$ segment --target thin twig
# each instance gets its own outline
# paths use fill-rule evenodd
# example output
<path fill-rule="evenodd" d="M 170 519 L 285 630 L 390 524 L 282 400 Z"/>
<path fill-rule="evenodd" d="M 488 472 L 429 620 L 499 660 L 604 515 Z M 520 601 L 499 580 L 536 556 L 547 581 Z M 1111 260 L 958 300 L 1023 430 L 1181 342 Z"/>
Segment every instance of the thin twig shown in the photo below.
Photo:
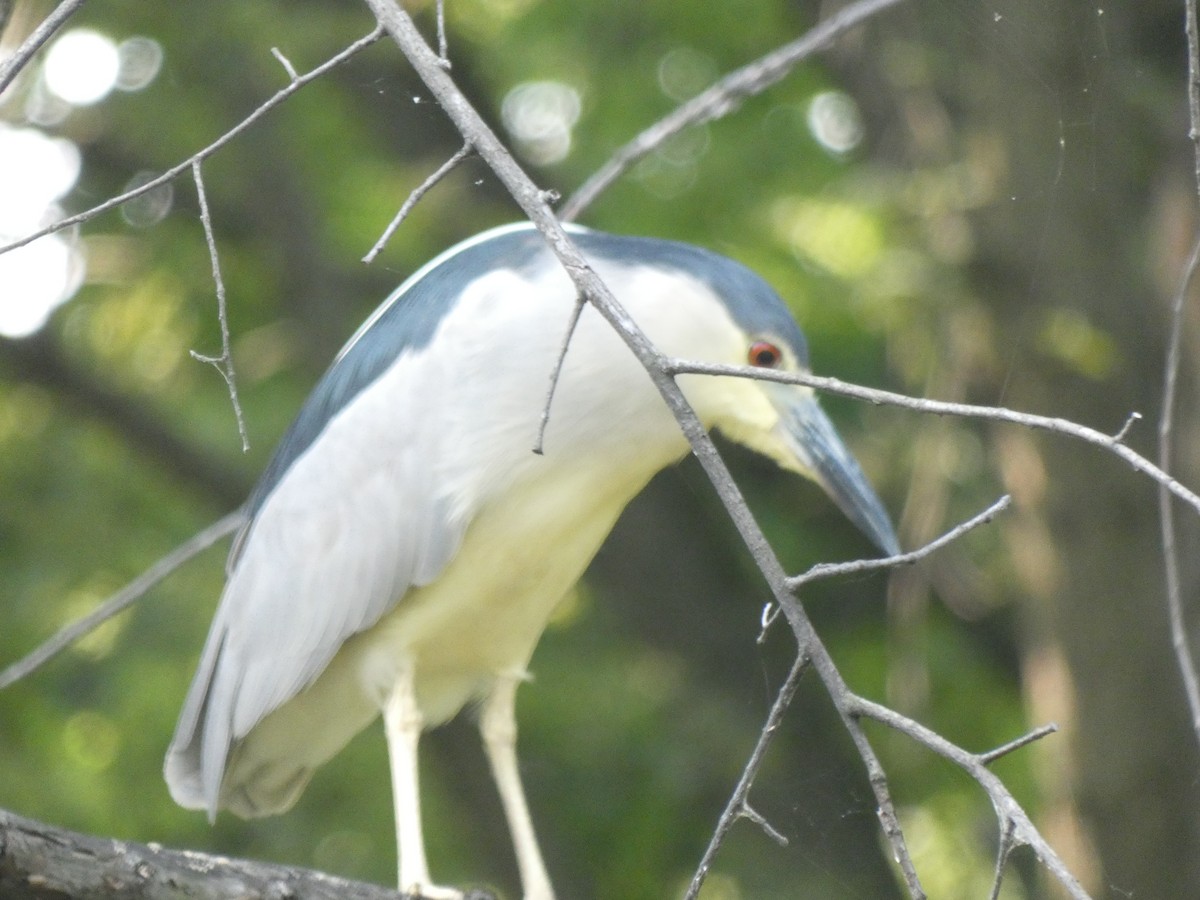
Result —
<path fill-rule="evenodd" d="M 1196 738 L 1200 741 L 1200 681 L 1184 615 L 1177 542 L 1172 501 L 1165 488 L 1159 486 L 1159 516 L 1162 539 L 1167 607 L 1173 650 L 1182 680 Z M 1166 473 L 1172 468 L 1172 437 L 1185 308 L 1190 285 L 1200 263 L 1200 236 L 1198 236 L 1173 299 L 1164 374 L 1163 398 L 1158 431 L 1159 467 Z M 1186 2 L 1185 28 L 1188 60 L 1190 130 L 1195 147 L 1196 187 L 1200 193 L 1200 29 L 1195 1 Z"/>
<path fill-rule="evenodd" d="M 776 732 L 802 678 L 809 665 L 809 661 L 804 655 L 798 655 L 777 695 L 754 748 L 734 790 L 720 816 L 708 845 L 698 865 L 683 900 L 695 900 L 711 867 L 717 853 L 734 823 L 740 817 L 749 815 L 748 796 L 771 740 Z M 760 827 L 763 822 L 759 816 Z"/>
<path fill-rule="evenodd" d="M 63 0 L 12 55 L 0 63 L 0 95 L 6 90 L 16 76 L 32 57 L 66 21 L 72 15 L 82 6 L 85 0 Z"/>
<path fill-rule="evenodd" d="M 436 5 L 436 23 L 438 39 L 438 56 L 444 68 L 449 69 L 451 66 L 448 53 L 448 43 L 446 29 L 445 8 L 445 4 L 444 0 L 437 0 Z"/>
<path fill-rule="evenodd" d="M 1158 493 L 1159 515 L 1162 540 L 1167 607 L 1173 648 L 1184 688 L 1195 736 L 1200 740 L 1200 684 L 1184 614 L 1172 497 L 1164 485 L 1160 485 Z M 1173 300 L 1167 354 L 1164 366 L 1163 400 L 1158 431 L 1159 467 L 1167 474 L 1172 466 L 1172 435 L 1185 305 L 1190 285 L 1200 263 L 1200 237 L 1198 237 Z"/>
<path fill-rule="evenodd" d="M 543 455 L 545 434 L 550 420 L 550 411 L 569 347 L 586 303 L 585 299 L 581 294 L 576 299 L 550 378 L 545 399 L 540 416 L 537 437 L 532 451 L 539 455 Z"/>
<path fill-rule="evenodd" d="M 239 399 L 231 350 L 230 331 L 228 321 L 226 294 L 221 272 L 218 253 L 201 172 L 201 164 L 198 159 L 192 166 L 193 177 L 196 187 L 201 219 L 210 258 L 218 305 L 218 317 L 221 339 L 221 354 L 215 357 L 203 355 L 191 350 L 192 358 L 213 365 L 221 375 L 227 386 L 244 452 L 249 450 L 249 441 L 243 413 Z"/>
<path fill-rule="evenodd" d="M 799 63 L 856 25 L 903 0 L 859 0 L 817 25 L 799 38 L 728 74 L 701 93 L 684 103 L 623 146 L 568 199 L 561 212 L 561 221 L 572 221 L 605 190 L 637 162 L 686 128 L 721 118 L 737 110 L 744 100 L 760 93 L 783 78 Z"/>
<path fill-rule="evenodd" d="M 805 572 L 787 579 L 788 586 L 794 592 L 810 582 L 821 579 L 851 575 L 914 564 L 932 553 L 953 542 L 968 532 L 990 522 L 1000 513 L 1008 509 L 1011 504 L 1011 496 L 1005 494 L 985 510 L 968 520 L 961 523 L 934 540 L 915 550 L 893 556 L 875 559 L 863 559 L 840 563 L 817 563 Z M 781 609 L 769 602 L 763 609 L 761 620 L 761 628 L 757 641 L 760 645 L 765 643 L 768 631 L 777 619 Z"/>
<path fill-rule="evenodd" d="M 473 151 L 472 145 L 468 142 L 447 161 L 412 191 L 384 232 L 371 249 L 361 260 L 367 264 L 372 263 L 411 211 L 424 195 L 470 155 Z"/>
<path fill-rule="evenodd" d="M 1113 440 L 1119 443 L 1123 443 L 1134 425 L 1143 420 L 1143 416 L 1140 412 L 1134 411 L 1127 416 L 1126 420 L 1120 429 L 1113 436 Z"/>
<path fill-rule="evenodd" d="M 1189 136 L 1194 145 L 1196 187 L 1200 193 L 1200 24 L 1197 20 L 1196 4 L 1191 0 L 1185 0 L 1185 33 L 1187 49 L 1188 71 Z"/>
<path fill-rule="evenodd" d="M 244 520 L 243 512 L 238 510 L 223 517 L 193 536 L 159 559 L 141 574 L 104 601 L 91 613 L 66 625 L 51 638 L 0 672 L 0 691 L 26 676 L 141 598 L 171 573 L 219 540 L 237 529 Z"/>
<path fill-rule="evenodd" d="M 818 563 L 803 573 L 788 579 L 788 586 L 795 591 L 812 580 L 849 575 L 913 564 L 954 541 L 966 533 L 991 521 L 1000 513 L 1008 509 L 1011 504 L 1011 496 L 1004 495 L 985 510 L 916 550 L 878 559 L 865 559 L 841 563 Z"/>
<path fill-rule="evenodd" d="M 293 82 L 297 81 L 299 77 L 297 72 L 290 60 L 276 47 L 272 47 L 270 52 L 280 63 Z"/>
<path fill-rule="evenodd" d="M 1048 723 L 994 749 L 980 754 L 978 758 L 983 765 L 990 765 L 997 760 L 1013 752 L 1052 734 L 1057 733 L 1058 725 L 1054 723 Z"/>
<path fill-rule="evenodd" d="M 747 366 L 700 363 L 678 359 L 666 361 L 666 371 L 674 376 L 685 373 L 743 377 L 780 383 L 805 385 L 817 390 L 866 401 L 878 405 L 890 405 L 930 414 L 982 419 L 1009 423 L 1072 437 L 1111 452 L 1200 512 L 1200 496 L 1176 480 L 1150 461 L 1110 435 L 1066 419 L 1021 412 L 1001 407 L 990 407 L 925 399 L 851 384 L 834 378 Z"/>
<path fill-rule="evenodd" d="M 28 244 L 42 237 L 86 221 L 170 182 L 191 168 L 193 164 L 206 159 L 230 142 L 266 114 L 304 86 L 345 62 L 382 37 L 382 29 L 378 27 L 369 34 L 351 44 L 319 66 L 296 78 L 261 105 L 239 123 L 201 150 L 156 177 L 84 211 L 56 221 L 37 231 L 0 247 L 0 255 Z"/>

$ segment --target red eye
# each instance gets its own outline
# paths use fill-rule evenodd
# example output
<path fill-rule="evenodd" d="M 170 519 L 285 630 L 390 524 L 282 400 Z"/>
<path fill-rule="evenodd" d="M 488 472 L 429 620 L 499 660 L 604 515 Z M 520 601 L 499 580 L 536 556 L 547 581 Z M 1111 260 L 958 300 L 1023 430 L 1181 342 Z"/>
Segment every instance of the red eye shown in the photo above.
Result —
<path fill-rule="evenodd" d="M 776 345 L 766 341 L 757 341 L 750 346 L 748 353 L 748 361 L 750 365 L 766 368 L 774 368 L 780 364 L 782 357 L 782 353 Z"/>

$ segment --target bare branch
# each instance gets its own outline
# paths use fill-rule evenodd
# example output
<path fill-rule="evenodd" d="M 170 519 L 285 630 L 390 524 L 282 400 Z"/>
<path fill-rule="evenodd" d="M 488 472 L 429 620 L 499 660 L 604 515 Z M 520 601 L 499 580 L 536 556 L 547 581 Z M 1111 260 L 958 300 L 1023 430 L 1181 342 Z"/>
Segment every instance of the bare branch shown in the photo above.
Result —
<path fill-rule="evenodd" d="M 128 584 L 102 602 L 94 611 L 64 627 L 52 637 L 33 651 L 0 672 L 0 691 L 30 674 L 83 637 L 136 602 L 175 570 L 239 527 L 244 519 L 244 513 L 239 510 L 225 516 L 196 534 L 161 558 Z"/>
<path fill-rule="evenodd" d="M 297 81 L 299 77 L 297 72 L 290 60 L 276 47 L 271 47 L 271 53 L 280 63 L 293 82 Z"/>
<path fill-rule="evenodd" d="M 532 451 L 539 455 L 543 455 L 545 433 L 550 419 L 550 412 L 557 386 L 571 341 L 576 329 L 586 303 L 584 296 L 577 296 L 550 378 L 545 400 L 540 417 L 537 437 Z"/>
<path fill-rule="evenodd" d="M 1011 504 L 1011 497 L 1005 494 L 985 510 L 918 549 L 889 557 L 874 559 L 863 559 L 841 563 L 818 563 L 802 574 L 788 578 L 786 583 L 794 593 L 808 583 L 820 579 L 852 575 L 913 564 L 956 540 L 968 532 L 990 522 L 1000 513 L 1008 509 Z M 770 603 L 764 608 L 761 619 L 761 629 L 757 641 L 760 645 L 765 642 L 768 631 L 777 619 L 780 611 L 778 607 Z"/>
<path fill-rule="evenodd" d="M 466 141 L 470 142 L 542 234 L 579 291 L 616 330 L 648 372 L 684 434 L 792 627 L 801 654 L 807 654 L 833 697 L 847 696 L 848 691 L 837 669 L 803 609 L 787 589 L 785 573 L 708 434 L 671 375 L 664 368 L 669 361 L 657 350 L 593 271 L 555 217 L 542 190 L 532 182 L 449 77 L 407 13 L 392 0 L 365 0 Z M 912 897 L 925 896 L 902 834 L 879 761 L 847 709 L 838 709 L 866 765 L 893 855 L 899 862 Z"/>
<path fill-rule="evenodd" d="M 736 787 L 720 817 L 709 843 L 698 865 L 683 900 L 695 900 L 706 878 L 718 851 L 735 821 L 740 817 L 745 816 L 752 818 L 762 826 L 766 824 L 758 814 L 751 812 L 748 803 L 748 796 L 771 740 L 778 728 L 803 675 L 809 666 L 809 660 L 800 654 L 795 660 L 789 673 L 777 695 L 754 748 Z M 778 838 L 784 837 L 771 829 Z"/>
<path fill-rule="evenodd" d="M 436 13 L 438 44 L 438 55 L 442 65 L 448 70 L 451 66 L 448 54 L 448 46 L 446 30 L 445 13 L 445 0 L 437 0 L 436 5 Z"/>
<path fill-rule="evenodd" d="M 412 191 L 396 215 L 375 244 L 361 261 L 367 264 L 372 263 L 411 211 L 424 195 L 470 155 L 474 150 L 468 142 L 446 162 Z"/>
<path fill-rule="evenodd" d="M 989 900 L 999 900 L 1004 875 L 1009 857 L 1016 846 L 1014 835 L 1014 825 L 1010 820 L 1002 823 L 1000 838 L 998 843 L 992 889 L 989 895 Z"/>
<path fill-rule="evenodd" d="M 200 354 L 193 350 L 191 354 L 194 359 L 213 365 L 221 375 L 227 386 L 244 452 L 249 451 L 249 442 L 243 413 L 238 396 L 235 373 L 232 359 L 225 289 L 221 273 L 218 253 L 201 172 L 200 160 L 195 160 L 192 166 L 193 177 L 196 185 L 200 214 L 210 258 L 218 305 L 218 317 L 221 339 L 221 355 L 214 357 Z"/>
<path fill-rule="evenodd" d="M 1200 740 L 1200 682 L 1184 616 L 1177 543 L 1172 502 L 1166 487 L 1160 486 L 1158 494 L 1167 606 L 1173 649 L 1183 684 L 1195 736 Z M 1158 431 L 1159 451 L 1159 468 L 1168 473 L 1172 465 L 1172 438 L 1185 306 L 1191 283 L 1200 262 L 1200 236 L 1197 237 L 1173 299 L 1164 374 L 1163 398 Z M 1195 145 L 1197 191 L 1200 191 L 1200 32 L 1195 2 L 1187 2 L 1185 24 L 1189 77 L 1189 104 L 1191 135 Z"/>
<path fill-rule="evenodd" d="M 1018 738 L 990 751 L 979 755 L 980 761 L 985 765 L 989 765 L 1000 758 L 1052 734 L 1058 732 L 1058 726 L 1054 723 L 1048 723 Z"/>
<path fill-rule="evenodd" d="M 706 90 L 680 106 L 622 147 L 570 197 L 561 212 L 561 221 L 572 221 L 604 191 L 635 164 L 675 135 L 689 127 L 721 118 L 737 110 L 744 100 L 762 92 L 786 76 L 797 64 L 829 44 L 840 35 L 887 8 L 897 5 L 904 0 L 860 0 L 841 10 L 797 39 L 726 75 Z"/>
<path fill-rule="evenodd" d="M 788 579 L 789 587 L 795 591 L 812 580 L 856 574 L 915 563 L 952 542 L 968 532 L 982 525 L 990 523 L 998 514 L 1008 509 L 1011 504 L 1011 496 L 1004 495 L 982 512 L 952 529 L 919 549 L 885 558 L 859 560 L 843 563 L 820 563 L 813 566 L 806 572 Z"/>
<path fill-rule="evenodd" d="M 1166 487 L 1160 484 L 1158 495 L 1160 526 L 1162 538 L 1167 607 L 1173 648 L 1187 699 L 1194 734 L 1200 741 L 1200 684 L 1184 614 L 1172 498 Z M 1200 263 L 1200 237 L 1195 244 L 1173 301 L 1167 356 L 1164 365 L 1164 382 L 1162 408 L 1158 432 L 1159 446 L 1159 466 L 1165 474 L 1171 469 L 1173 423 L 1185 303 L 1190 285 Z M 1189 16 L 1193 15 L 1189 4 Z"/>
<path fill-rule="evenodd" d="M 855 695 L 847 698 L 855 716 L 870 718 L 904 734 L 962 769 L 983 788 L 994 808 L 1003 833 L 1010 829 L 1015 843 L 1029 846 L 1046 868 L 1074 900 L 1086 900 L 1090 896 L 1070 872 L 1063 861 L 1044 839 L 1000 779 L 987 768 L 986 756 L 973 754 L 960 748 L 925 726 L 890 709 L 860 696 Z"/>
<path fill-rule="evenodd" d="M 9 900 L 60 900 L 65 897 L 117 900 L 176 897 L 240 900 L 247 898 L 304 898 L 308 900 L 421 900 L 417 896 L 292 866 L 164 848 L 158 845 L 100 838 L 60 829 L 0 809 L 0 895 Z M 463 900 L 496 900 L 489 892 L 473 889 Z"/>
<path fill-rule="evenodd" d="M 1195 176 L 1197 189 L 1200 193 L 1200 24 L 1197 20 L 1197 11 L 1194 3 L 1185 1 L 1185 32 L 1188 62 L 1188 89 L 1190 137 L 1194 145 L 1195 163 Z"/>
<path fill-rule="evenodd" d="M 229 143 L 249 127 L 301 88 L 350 59 L 382 37 L 382 29 L 377 28 L 369 34 L 351 44 L 322 64 L 293 80 L 231 129 L 200 151 L 154 178 L 82 212 L 59 220 L 35 232 L 0 247 L 0 255 L 68 227 L 85 222 L 173 180 Z"/>
<path fill-rule="evenodd" d="M 19 72 L 29 61 L 32 57 L 66 21 L 72 15 L 82 6 L 85 0 L 63 0 L 14 53 L 0 64 L 0 95 L 6 90 Z"/>
<path fill-rule="evenodd" d="M 669 360 L 664 363 L 666 372 L 675 375 L 687 373 L 743 377 L 774 382 L 804 385 L 817 390 L 854 398 L 878 405 L 891 405 L 924 413 L 981 419 L 1009 423 L 1072 437 L 1113 453 L 1200 512 L 1200 496 L 1113 436 L 1063 418 L 1019 412 L 1001 407 L 990 407 L 925 399 L 851 384 L 834 378 L 754 367 L 699 363 L 682 360 Z"/>

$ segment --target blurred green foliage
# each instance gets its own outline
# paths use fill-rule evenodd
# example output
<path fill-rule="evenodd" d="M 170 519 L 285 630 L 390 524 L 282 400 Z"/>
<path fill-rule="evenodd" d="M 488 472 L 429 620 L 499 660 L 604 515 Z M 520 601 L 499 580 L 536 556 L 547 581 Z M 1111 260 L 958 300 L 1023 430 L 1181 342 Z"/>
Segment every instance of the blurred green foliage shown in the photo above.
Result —
<path fill-rule="evenodd" d="M 294 96 L 204 164 L 252 449 L 241 456 L 230 401 L 218 373 L 188 356 L 219 348 L 214 289 L 191 179 L 178 179 L 168 215 L 146 228 L 112 211 L 82 226 L 90 278 L 36 338 L 0 342 L 0 663 L 17 658 L 240 500 L 315 379 L 359 321 L 407 274 L 446 245 L 518 214 L 479 161 L 465 163 L 424 199 L 372 267 L 359 263 L 406 196 L 462 143 L 386 40 Z M 692 130 L 635 167 L 582 218 L 593 227 L 696 241 L 747 262 L 776 286 L 807 331 L 817 372 L 944 398 L 1052 405 L 1058 392 L 1018 373 L 1044 365 L 1103 392 L 1140 351 L 1098 309 L 1063 298 L 1010 317 L 1006 289 L 1039 299 L 1056 277 L 1054 209 L 1086 162 L 1055 155 L 1054 135 L 1076 136 L 1077 119 L 1060 118 L 1041 159 L 1051 174 L 1021 174 L 1018 120 L 1058 95 L 1040 69 L 1056 45 L 1028 40 L 1050 28 L 1024 6 L 911 2 L 856 32 L 726 119 Z M 756 644 L 765 590 L 698 470 L 687 464 L 662 476 L 636 501 L 534 658 L 535 681 L 520 694 L 523 760 L 534 812 L 560 896 L 633 899 L 678 895 L 691 876 L 794 653 L 782 624 Z M 827 403 L 914 546 L 1012 490 L 1020 508 L 1006 525 L 975 534 L 890 586 L 880 576 L 814 585 L 804 599 L 850 684 L 978 751 L 1010 741 L 1055 708 L 1053 594 L 1064 566 L 1047 536 L 1045 475 L 1036 446 L 971 423 L 933 422 L 828 397 Z M 0 694 L 0 807 L 97 834 L 281 860 L 388 883 L 395 874 L 383 735 L 371 728 L 319 774 L 295 810 L 278 819 L 208 822 L 171 804 L 159 772 L 164 750 L 222 584 L 222 550 L 209 551 L 48 667 Z M 804 32 L 823 5 L 745 0 L 708 4 L 450 0 L 447 10 L 453 76 L 493 123 L 512 88 L 536 80 L 568 85 L 580 98 L 570 151 L 560 162 L 529 168 L 541 185 L 567 194 L 624 142 L 716 77 Z M 73 212 L 120 191 L 137 172 L 161 172 L 221 135 L 288 81 L 273 46 L 303 73 L 373 27 L 365 8 L 352 3 L 212 1 L 203 5 L 89 4 L 70 22 L 120 39 L 143 34 L 163 46 L 164 69 L 148 88 L 77 110 L 49 129 L 82 147 L 82 178 L 66 202 Z M 752 795 L 754 806 L 791 841 L 782 849 L 746 821 L 734 827 L 704 897 L 899 897 L 861 764 L 815 678 L 804 684 Z M 903 737 L 872 728 L 931 897 L 986 896 L 994 862 L 997 823 L 982 793 L 948 765 Z M 436 877 L 517 891 L 507 836 L 470 724 L 459 721 L 429 736 L 425 757 L 427 834 Z M 726 447 L 753 507 L 789 570 L 871 552 L 816 489 Z M 1074 737 L 1000 761 L 996 769 L 1054 838 L 1075 833 L 1066 756 Z M 865 142 L 841 153 L 820 144 L 809 121 L 814 97 L 845 90 L 864 118 Z M 1000 229 L 1041 229 L 1042 262 L 999 258 Z M 1166 68 L 1168 54 L 1122 44 L 1110 30 L 1109 64 Z M 1040 896 L 1033 865 L 1018 859 L 1002 897 Z M 0 106 L 0 118 L 20 124 L 37 65 Z M 1067 89 L 1106 88 L 1101 72 L 1062 75 Z M 1161 104 L 1183 81 L 1138 84 Z M 1017 96 L 999 101 L 992 80 L 1008 76 Z M 18 11 L 36 21 L 50 4 L 27 2 Z M 1092 46 L 1082 25 L 1071 47 Z"/>

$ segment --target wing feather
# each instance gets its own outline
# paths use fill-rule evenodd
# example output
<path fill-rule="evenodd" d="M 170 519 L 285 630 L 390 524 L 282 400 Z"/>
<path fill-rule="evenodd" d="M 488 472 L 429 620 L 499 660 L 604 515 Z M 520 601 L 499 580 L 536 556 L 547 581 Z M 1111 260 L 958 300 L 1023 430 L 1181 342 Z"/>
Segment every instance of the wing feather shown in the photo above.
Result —
<path fill-rule="evenodd" d="M 270 713 L 301 692 L 321 674 L 348 638 L 371 627 L 413 587 L 428 583 L 445 567 L 460 545 L 465 523 L 452 515 L 452 502 L 434 491 L 438 448 L 427 443 L 442 440 L 439 429 L 406 429 L 422 403 L 436 403 L 443 379 L 439 364 L 426 353 L 406 353 L 332 419 L 292 463 L 260 505 L 241 542 L 167 758 L 166 775 L 174 797 L 181 805 L 215 811 L 221 801 L 221 783 L 231 749 Z"/>

